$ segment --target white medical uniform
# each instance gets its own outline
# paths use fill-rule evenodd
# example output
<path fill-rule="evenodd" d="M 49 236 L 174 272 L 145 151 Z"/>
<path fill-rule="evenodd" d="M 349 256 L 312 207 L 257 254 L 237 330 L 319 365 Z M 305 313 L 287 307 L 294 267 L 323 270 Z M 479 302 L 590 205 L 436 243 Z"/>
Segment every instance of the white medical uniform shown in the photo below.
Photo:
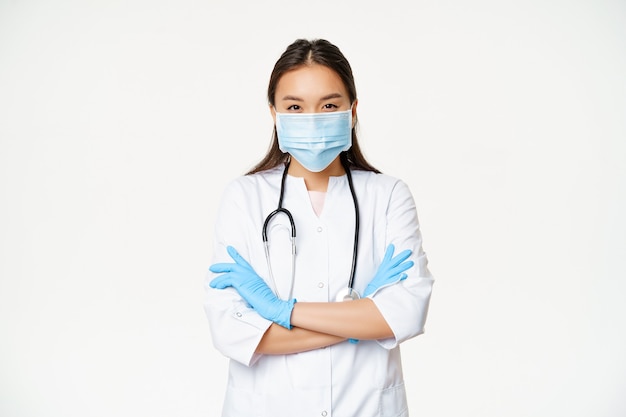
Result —
<path fill-rule="evenodd" d="M 393 331 L 394 337 L 382 340 L 361 340 L 357 345 L 347 341 L 325 348 L 289 355 L 262 355 L 254 352 L 271 322 L 263 318 L 250 308 L 234 289 L 214 290 L 207 285 L 217 275 L 208 273 L 206 283 L 207 294 L 205 306 L 215 347 L 230 359 L 229 377 L 223 411 L 223 417 L 403 417 L 408 415 L 399 344 L 423 332 L 433 280 L 427 266 L 414 202 L 408 187 L 400 180 L 381 174 L 356 170 L 352 174 L 360 212 L 360 229 L 358 255 L 354 287 L 360 294 L 374 276 L 388 245 L 394 243 L 397 253 L 410 248 L 415 266 L 407 271 L 408 278 L 400 283 L 380 289 L 371 297 Z M 346 175 L 330 178 L 323 210 L 319 217 L 314 213 L 303 178 L 287 176 L 283 206 L 293 214 L 297 232 L 296 277 L 292 296 L 300 302 L 333 302 L 338 292 L 347 286 L 352 262 L 355 213 Z M 227 245 L 233 246 L 284 300 L 289 296 L 291 279 L 291 252 L 287 217 L 280 213 L 267 229 L 276 288 L 269 277 L 262 239 L 262 226 L 267 215 L 277 207 L 283 170 L 281 166 L 268 171 L 235 179 L 225 191 L 216 223 L 213 262 L 233 262 L 225 250 Z"/>

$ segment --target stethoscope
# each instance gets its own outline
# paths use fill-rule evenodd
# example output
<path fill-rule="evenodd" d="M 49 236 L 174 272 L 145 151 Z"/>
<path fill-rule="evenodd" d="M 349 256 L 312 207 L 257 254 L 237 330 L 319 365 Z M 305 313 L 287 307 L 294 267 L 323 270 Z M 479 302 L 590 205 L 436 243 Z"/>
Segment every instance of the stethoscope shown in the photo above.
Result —
<path fill-rule="evenodd" d="M 268 224 L 274 217 L 280 213 L 286 215 L 289 221 L 291 230 L 291 281 L 288 299 L 292 298 L 293 289 L 295 281 L 296 231 L 295 223 L 292 215 L 288 209 L 282 207 L 286 180 L 290 161 L 288 160 L 285 165 L 281 181 L 281 187 L 277 210 L 272 211 L 266 218 L 262 230 L 262 236 L 269 275 L 276 291 L 277 296 L 281 298 L 272 272 L 267 233 Z M 355 227 L 351 271 L 347 287 L 338 293 L 335 301 L 342 301 L 355 300 L 360 298 L 359 294 L 353 287 L 356 266 L 358 247 L 359 223 L 359 212 L 358 205 L 351 174 L 347 161 L 341 156 L 341 161 L 347 176 L 348 183 L 354 204 L 355 214 Z"/>

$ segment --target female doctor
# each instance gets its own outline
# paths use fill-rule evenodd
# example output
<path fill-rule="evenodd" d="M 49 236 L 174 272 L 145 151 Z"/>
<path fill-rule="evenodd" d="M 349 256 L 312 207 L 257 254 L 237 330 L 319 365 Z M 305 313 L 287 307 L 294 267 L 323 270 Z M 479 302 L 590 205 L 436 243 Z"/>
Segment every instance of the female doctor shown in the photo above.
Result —
<path fill-rule="evenodd" d="M 357 99 L 351 66 L 337 47 L 324 40 L 298 40 L 290 45 L 276 63 L 269 82 L 268 99 L 275 127 L 271 146 L 267 154 L 250 173 L 231 182 L 224 192 L 215 228 L 214 261 L 207 276 L 205 308 L 215 347 L 230 359 L 229 376 L 222 416 L 227 417 L 304 416 L 341 417 L 408 416 L 399 344 L 423 332 L 433 281 L 427 267 L 414 201 L 408 187 L 400 180 L 380 173 L 364 159 L 355 134 Z"/>

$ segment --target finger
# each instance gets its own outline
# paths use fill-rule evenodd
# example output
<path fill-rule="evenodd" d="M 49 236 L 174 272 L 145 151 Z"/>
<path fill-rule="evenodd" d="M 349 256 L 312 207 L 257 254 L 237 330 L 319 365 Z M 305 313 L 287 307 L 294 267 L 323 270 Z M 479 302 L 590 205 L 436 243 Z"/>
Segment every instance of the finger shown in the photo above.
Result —
<path fill-rule="evenodd" d="M 393 244 L 389 244 L 386 250 L 382 263 L 388 262 L 392 259 L 394 251 L 395 251 L 395 247 Z"/>
<path fill-rule="evenodd" d="M 212 288 L 219 289 L 223 289 L 232 286 L 232 281 L 229 276 L 228 274 L 224 274 L 217 277 L 210 282 L 209 285 Z"/>
<path fill-rule="evenodd" d="M 399 274 L 390 275 L 388 279 L 385 284 L 380 287 L 381 288 L 385 288 L 396 284 L 406 279 L 409 276 L 405 273 L 397 273 Z"/>
<path fill-rule="evenodd" d="M 384 282 L 382 283 L 378 289 L 382 289 L 393 285 L 403 280 L 407 277 L 405 273 L 397 273 L 395 274 L 389 274 L 386 278 Z"/>
<path fill-rule="evenodd" d="M 387 285 L 392 285 L 396 284 L 401 281 L 405 280 L 408 276 L 406 273 L 398 273 L 391 277 L 390 278 Z"/>
<path fill-rule="evenodd" d="M 414 262 L 412 261 L 407 261 L 390 269 L 390 274 L 395 275 L 405 271 L 409 269 L 414 266 Z"/>
<path fill-rule="evenodd" d="M 407 249 L 403 251 L 392 259 L 391 261 L 391 265 L 395 267 L 396 266 L 405 261 L 412 253 L 412 251 Z"/>
<path fill-rule="evenodd" d="M 218 263 L 210 266 L 209 269 L 212 272 L 216 273 L 231 272 L 237 264 L 227 263 Z"/>
<path fill-rule="evenodd" d="M 248 268 L 252 268 L 248 262 L 240 255 L 234 247 L 230 246 L 227 246 L 227 251 L 233 260 L 238 264 L 244 266 Z"/>

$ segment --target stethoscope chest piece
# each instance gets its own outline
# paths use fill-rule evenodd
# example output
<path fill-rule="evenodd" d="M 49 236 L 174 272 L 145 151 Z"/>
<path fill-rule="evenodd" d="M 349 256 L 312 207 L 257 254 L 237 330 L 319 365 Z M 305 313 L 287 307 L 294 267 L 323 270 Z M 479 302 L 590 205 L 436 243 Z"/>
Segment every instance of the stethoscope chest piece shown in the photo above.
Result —
<path fill-rule="evenodd" d="M 338 293 L 336 297 L 336 302 L 351 301 L 356 300 L 360 298 L 360 296 L 357 291 L 352 288 L 347 287 L 338 292 Z"/>

